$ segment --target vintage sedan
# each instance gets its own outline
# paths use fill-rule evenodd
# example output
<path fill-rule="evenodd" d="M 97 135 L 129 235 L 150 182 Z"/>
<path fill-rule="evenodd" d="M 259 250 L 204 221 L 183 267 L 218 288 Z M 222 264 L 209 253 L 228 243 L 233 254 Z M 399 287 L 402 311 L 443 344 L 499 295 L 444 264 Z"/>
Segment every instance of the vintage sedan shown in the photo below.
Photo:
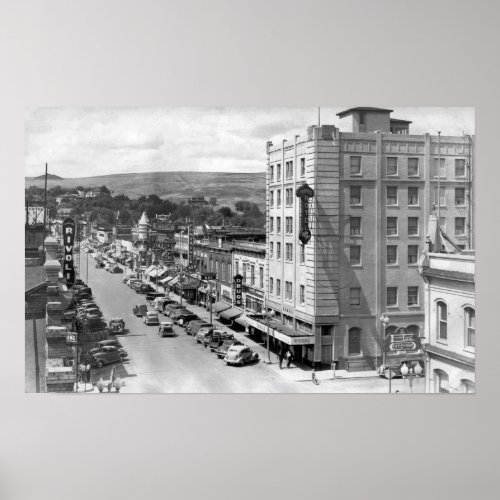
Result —
<path fill-rule="evenodd" d="M 163 337 L 168 336 L 173 337 L 177 336 L 174 329 L 174 325 L 172 321 L 162 321 L 159 326 L 158 330 L 158 334 Z"/>
<path fill-rule="evenodd" d="M 259 355 L 247 346 L 243 345 L 234 345 L 229 348 L 226 355 L 224 359 L 228 365 L 237 365 L 241 366 L 247 364 L 258 361 L 259 359 Z"/>
<path fill-rule="evenodd" d="M 92 352 L 96 350 L 89 351 L 91 358 L 91 362 L 92 366 L 100 368 L 106 364 L 113 363 L 113 362 L 122 361 L 127 358 L 127 354 L 124 350 L 115 348 L 114 346 L 106 346 L 101 348 L 96 352 Z"/>
<path fill-rule="evenodd" d="M 210 347 L 211 351 L 215 351 L 217 349 L 222 345 L 224 341 L 229 340 L 234 340 L 234 334 L 226 331 L 215 329 L 210 337 L 205 337 L 203 342 L 206 347 Z"/>
<path fill-rule="evenodd" d="M 147 304 L 138 304 L 133 308 L 133 312 L 135 316 L 144 316 L 148 311 L 148 309 Z"/>
<path fill-rule="evenodd" d="M 219 359 L 224 359 L 227 354 L 228 350 L 233 346 L 243 345 L 243 343 L 237 340 L 224 340 L 222 344 L 217 348 L 212 350 L 216 354 Z"/>
<path fill-rule="evenodd" d="M 109 333 L 112 334 L 123 334 L 125 330 L 125 323 L 123 319 L 121 318 L 112 318 L 109 322 Z"/>
<path fill-rule="evenodd" d="M 143 316 L 143 320 L 146 325 L 159 325 L 159 321 L 158 314 L 153 311 L 149 311 Z"/>

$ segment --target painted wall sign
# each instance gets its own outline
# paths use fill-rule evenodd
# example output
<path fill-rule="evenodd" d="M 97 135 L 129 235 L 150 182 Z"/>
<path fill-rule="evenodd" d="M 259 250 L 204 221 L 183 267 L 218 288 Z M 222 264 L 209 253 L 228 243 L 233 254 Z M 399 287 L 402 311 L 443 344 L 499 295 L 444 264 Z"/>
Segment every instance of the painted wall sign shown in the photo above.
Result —
<path fill-rule="evenodd" d="M 28 225 L 38 224 L 44 222 L 44 208 L 42 207 L 28 207 L 27 210 L 27 221 Z"/>
<path fill-rule="evenodd" d="M 399 352 L 403 351 L 408 352 L 415 351 L 421 348 L 421 343 L 419 338 L 416 333 L 412 332 L 408 330 L 404 327 L 399 327 L 393 334 L 389 334 L 386 339 L 386 349 L 391 352 Z"/>
<path fill-rule="evenodd" d="M 311 231 L 309 225 L 309 203 L 311 198 L 314 197 L 314 191 L 307 183 L 303 183 L 296 191 L 296 196 L 300 198 L 300 209 L 299 207 L 300 215 L 299 239 L 303 244 L 307 244 L 311 238 Z"/>
<path fill-rule="evenodd" d="M 66 280 L 68 288 L 71 288 L 74 284 L 75 280 L 74 257 L 73 252 L 76 233 L 76 227 L 75 220 L 72 218 L 68 217 L 64 219 L 62 227 L 63 229 L 63 246 L 64 250 L 63 265 L 63 276 Z"/>
<path fill-rule="evenodd" d="M 239 274 L 238 274 L 234 276 L 234 305 L 238 307 L 242 307 L 242 290 L 243 276 Z"/>

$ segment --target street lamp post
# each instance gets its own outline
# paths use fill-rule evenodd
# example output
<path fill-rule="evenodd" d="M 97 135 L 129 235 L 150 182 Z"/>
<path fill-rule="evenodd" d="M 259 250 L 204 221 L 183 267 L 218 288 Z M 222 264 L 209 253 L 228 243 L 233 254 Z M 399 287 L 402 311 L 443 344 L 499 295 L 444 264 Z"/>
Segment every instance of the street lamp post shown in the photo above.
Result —
<path fill-rule="evenodd" d="M 386 363 L 386 353 L 385 348 L 386 330 L 390 320 L 387 314 L 385 312 L 380 315 L 380 321 L 383 328 L 382 349 L 382 363 L 381 370 L 384 370 L 384 375 L 386 371 L 389 384 L 388 391 L 390 395 L 392 392 L 392 370 L 389 368 L 387 371 L 385 367 Z"/>
<path fill-rule="evenodd" d="M 270 357 L 270 334 L 269 330 L 270 326 L 270 319 L 275 315 L 274 311 L 268 311 L 267 307 L 267 303 L 265 299 L 264 300 L 264 304 L 265 314 L 267 321 L 267 334 L 266 338 L 267 348 L 267 364 L 271 364 L 272 363 Z"/>
<path fill-rule="evenodd" d="M 413 394 L 413 378 L 420 378 L 422 374 L 423 370 L 422 365 L 418 361 L 414 366 L 410 367 L 408 366 L 407 362 L 403 362 L 401 368 L 401 374 L 405 380 L 407 376 L 409 380 L 410 390 Z"/>

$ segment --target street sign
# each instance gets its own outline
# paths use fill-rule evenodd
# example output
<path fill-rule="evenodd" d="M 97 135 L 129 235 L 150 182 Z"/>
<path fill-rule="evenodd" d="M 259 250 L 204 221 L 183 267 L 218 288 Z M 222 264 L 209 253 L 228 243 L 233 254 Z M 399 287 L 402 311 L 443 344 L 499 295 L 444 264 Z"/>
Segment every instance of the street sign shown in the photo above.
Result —
<path fill-rule="evenodd" d="M 413 332 L 408 330 L 404 327 L 399 327 L 393 334 L 389 334 L 386 339 L 386 350 L 391 352 L 410 351 L 415 351 L 421 348 L 421 344 L 420 340 L 417 335 Z"/>
<path fill-rule="evenodd" d="M 76 344 L 77 342 L 77 333 L 75 332 L 69 332 L 66 336 L 66 342 L 70 344 Z"/>
<path fill-rule="evenodd" d="M 202 279 L 205 280 L 215 280 L 216 278 L 216 274 L 214 273 L 202 273 L 201 276 Z"/>

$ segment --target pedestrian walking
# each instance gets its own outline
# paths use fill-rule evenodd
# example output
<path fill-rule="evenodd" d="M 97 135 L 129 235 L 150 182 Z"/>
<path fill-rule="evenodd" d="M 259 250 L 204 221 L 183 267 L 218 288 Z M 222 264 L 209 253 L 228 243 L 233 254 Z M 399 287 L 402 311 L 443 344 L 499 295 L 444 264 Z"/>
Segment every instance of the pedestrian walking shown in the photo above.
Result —
<path fill-rule="evenodd" d="M 316 376 L 316 372 L 315 372 L 314 368 L 313 368 L 311 376 L 312 376 L 312 381 L 315 385 L 319 385 L 320 383 Z"/>
<path fill-rule="evenodd" d="M 290 365 L 293 359 L 293 356 L 289 349 L 288 351 L 287 349 L 286 356 L 287 364 L 287 368 L 290 368 Z"/>
<path fill-rule="evenodd" d="M 282 365 L 284 358 L 284 354 L 282 350 L 280 349 L 278 356 L 279 366 L 280 370 L 282 369 Z"/>

